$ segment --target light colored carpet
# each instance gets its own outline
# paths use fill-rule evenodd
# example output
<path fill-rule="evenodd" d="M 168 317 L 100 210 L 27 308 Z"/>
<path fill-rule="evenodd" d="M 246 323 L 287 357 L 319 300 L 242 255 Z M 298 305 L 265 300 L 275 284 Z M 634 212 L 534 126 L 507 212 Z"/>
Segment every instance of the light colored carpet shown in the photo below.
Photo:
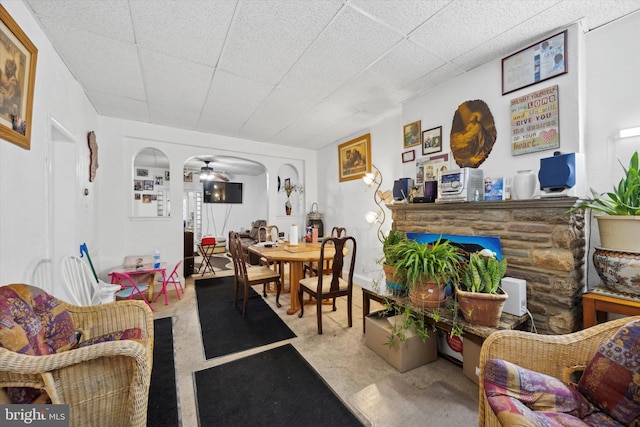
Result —
<path fill-rule="evenodd" d="M 364 388 L 350 398 L 350 403 L 368 418 L 372 422 L 372 426 L 426 425 L 433 426 L 472 426 L 477 424 L 478 417 L 477 402 L 446 382 L 438 380 L 426 385 L 424 389 L 420 389 L 408 381 L 401 374 L 390 374 L 379 381 Z"/>

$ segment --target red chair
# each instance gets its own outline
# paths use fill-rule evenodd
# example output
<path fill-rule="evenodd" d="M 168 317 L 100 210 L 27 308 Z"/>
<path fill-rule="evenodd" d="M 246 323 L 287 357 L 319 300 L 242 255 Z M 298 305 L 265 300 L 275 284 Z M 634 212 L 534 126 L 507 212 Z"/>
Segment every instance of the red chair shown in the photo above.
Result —
<path fill-rule="evenodd" d="M 170 275 L 166 276 L 158 280 L 162 280 L 162 289 L 156 296 L 153 301 L 155 303 L 160 296 L 160 295 L 164 294 L 165 306 L 168 305 L 167 286 L 170 282 L 174 287 L 179 300 L 180 300 L 180 292 L 178 289 L 178 285 L 184 295 L 184 289 L 181 282 L 181 279 L 177 271 L 183 260 L 179 260 Z"/>
<path fill-rule="evenodd" d="M 149 302 L 142 292 L 148 291 L 149 285 L 140 285 L 136 284 L 134 280 L 127 274 L 122 272 L 112 272 L 110 274 L 112 278 L 112 283 L 118 283 L 123 288 L 115 293 L 116 297 L 132 299 L 134 295 L 140 295 L 150 308 L 153 310 Z"/>

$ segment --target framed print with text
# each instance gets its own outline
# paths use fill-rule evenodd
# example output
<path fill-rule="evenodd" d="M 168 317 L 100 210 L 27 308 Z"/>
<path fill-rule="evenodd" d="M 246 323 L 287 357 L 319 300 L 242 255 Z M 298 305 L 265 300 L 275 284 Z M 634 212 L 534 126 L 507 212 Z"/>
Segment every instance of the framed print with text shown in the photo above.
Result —
<path fill-rule="evenodd" d="M 405 163 L 410 162 L 415 160 L 415 150 L 408 150 L 410 151 L 403 152 L 402 155 L 402 162 Z"/>

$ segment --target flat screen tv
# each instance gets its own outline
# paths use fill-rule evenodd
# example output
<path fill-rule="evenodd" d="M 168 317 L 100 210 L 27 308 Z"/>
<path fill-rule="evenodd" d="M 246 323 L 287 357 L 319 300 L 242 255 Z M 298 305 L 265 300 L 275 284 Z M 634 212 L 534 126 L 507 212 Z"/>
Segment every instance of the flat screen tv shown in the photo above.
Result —
<path fill-rule="evenodd" d="M 204 203 L 229 203 L 238 204 L 242 203 L 243 189 L 243 183 L 233 182 L 206 181 L 203 183 Z"/>

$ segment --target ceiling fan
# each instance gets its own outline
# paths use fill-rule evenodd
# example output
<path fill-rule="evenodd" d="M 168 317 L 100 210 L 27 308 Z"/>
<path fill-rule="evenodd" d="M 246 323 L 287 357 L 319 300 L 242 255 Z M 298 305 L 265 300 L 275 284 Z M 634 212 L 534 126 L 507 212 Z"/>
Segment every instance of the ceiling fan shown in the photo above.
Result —
<path fill-rule="evenodd" d="M 203 160 L 206 166 L 201 167 L 200 176 L 200 181 L 206 181 L 217 180 L 227 182 L 229 181 L 229 178 L 223 174 L 215 171 L 208 164 L 212 161 Z"/>

